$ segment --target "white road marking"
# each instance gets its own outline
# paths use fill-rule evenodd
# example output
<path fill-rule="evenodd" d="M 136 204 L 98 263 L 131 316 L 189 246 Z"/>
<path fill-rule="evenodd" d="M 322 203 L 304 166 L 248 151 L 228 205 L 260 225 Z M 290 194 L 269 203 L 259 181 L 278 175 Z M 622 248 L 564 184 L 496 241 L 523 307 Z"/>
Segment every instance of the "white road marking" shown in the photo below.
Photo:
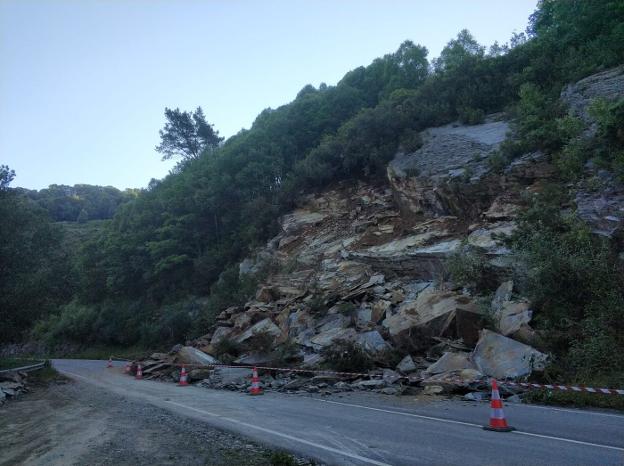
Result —
<path fill-rule="evenodd" d="M 380 462 L 373 459 L 340 450 L 296 437 L 290 435 L 237 420 L 186 405 L 171 401 L 165 401 L 168 403 L 174 405 L 203 414 L 214 417 L 236 424 L 284 438 L 296 442 L 302 443 L 309 446 L 331 452 L 339 455 L 348 457 L 362 462 L 379 466 L 392 466 L 387 463 Z"/>
<path fill-rule="evenodd" d="M 477 424 L 435 417 L 403 412 L 370 407 L 362 405 L 312 398 L 317 401 L 334 404 L 347 406 L 399 415 L 419 418 L 429 420 L 440 421 L 438 422 L 464 425 L 481 428 L 483 427 Z M 624 452 L 624 448 L 613 446 L 588 442 L 553 436 L 537 434 L 517 430 L 512 433 L 523 435 L 543 438 L 571 443 L 620 451 Z"/>
<path fill-rule="evenodd" d="M 346 452 L 333 448 L 298 438 L 282 433 L 219 415 L 171 401 L 164 401 L 187 409 L 218 418 L 247 427 L 258 430 L 310 446 L 379 466 L 391 466 L 391 465 L 358 455 Z M 481 425 L 472 423 L 428 416 L 411 413 L 375 408 L 363 405 L 311 398 L 316 401 L 333 404 L 346 406 L 398 415 L 418 418 L 452 424 L 466 425 L 466 426 L 482 428 Z M 613 446 L 582 441 L 559 437 L 526 432 L 517 430 L 512 432 L 515 434 L 542 438 L 576 444 L 596 447 L 624 452 L 624 448 Z M 91 382 L 89 378 L 64 370 L 60 371 Z M 147 395 L 147 397 L 155 399 L 154 397 Z"/>
<path fill-rule="evenodd" d="M 602 448 L 615 450 L 624 452 L 624 448 L 613 446 L 582 441 L 564 438 L 545 435 L 531 433 L 527 432 L 519 431 L 513 431 L 512 433 L 516 434 L 529 436 L 542 438 L 555 440 L 577 444 Z"/>
<path fill-rule="evenodd" d="M 361 405 L 341 402 L 320 399 L 316 398 L 311 398 L 317 401 L 340 405 L 360 408 L 375 411 L 418 418 L 437 421 L 454 424 L 465 425 L 473 427 L 477 427 L 481 428 L 482 426 L 478 424 L 441 418 L 398 411 L 389 410 Z"/>
<path fill-rule="evenodd" d="M 371 464 L 377 466 L 392 466 L 392 465 L 359 455 L 343 451 L 300 438 L 294 437 L 290 435 L 237 420 L 179 403 L 165 399 L 164 402 L 209 416 L 217 418 L 236 424 L 260 431 L 306 445 L 363 462 L 367 464 Z M 77 374 L 61 369 L 61 372 L 80 378 L 92 383 L 90 379 L 81 375 Z M 146 397 L 156 400 L 157 398 L 152 396 L 146 395 Z"/>

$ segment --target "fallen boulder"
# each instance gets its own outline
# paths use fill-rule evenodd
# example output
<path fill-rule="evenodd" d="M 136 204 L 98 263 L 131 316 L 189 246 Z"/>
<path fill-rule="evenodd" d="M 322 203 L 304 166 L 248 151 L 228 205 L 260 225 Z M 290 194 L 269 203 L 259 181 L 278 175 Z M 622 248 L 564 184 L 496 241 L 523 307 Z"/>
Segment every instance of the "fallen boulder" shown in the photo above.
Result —
<path fill-rule="evenodd" d="M 485 375 L 501 379 L 521 377 L 528 375 L 534 370 L 543 370 L 548 360 L 548 356 L 529 346 L 488 330 L 482 330 L 479 340 L 473 352 L 472 359 L 480 371 Z"/>
<path fill-rule="evenodd" d="M 430 374 L 438 374 L 453 371 L 460 371 L 466 369 L 477 369 L 471 358 L 470 353 L 456 352 L 445 352 L 441 358 L 425 370 L 425 373 Z"/>
<path fill-rule="evenodd" d="M 247 330 L 238 336 L 234 339 L 239 343 L 241 343 L 251 338 L 257 334 L 262 333 L 268 333 L 275 338 L 279 337 L 281 335 L 281 331 L 279 327 L 273 323 L 270 318 L 265 318 L 247 329 Z"/>
<path fill-rule="evenodd" d="M 210 365 L 219 364 L 219 361 L 210 355 L 200 350 L 190 346 L 183 346 L 177 353 L 176 358 L 178 362 L 186 364 L 203 365 Z"/>
<path fill-rule="evenodd" d="M 432 288 L 427 288 L 419 294 L 416 300 L 403 303 L 396 314 L 385 319 L 383 325 L 388 329 L 391 336 L 398 337 L 407 332 L 412 340 L 419 339 L 422 344 L 427 344 L 427 338 L 446 336 L 452 338 L 462 338 L 465 343 L 474 344 L 478 337 L 478 332 L 483 323 L 483 317 L 477 304 L 468 296 L 451 291 L 436 290 Z"/>
<path fill-rule="evenodd" d="M 404 374 L 408 374 L 417 370 L 417 367 L 415 363 L 410 355 L 407 355 L 402 359 L 396 367 L 396 370 Z"/>

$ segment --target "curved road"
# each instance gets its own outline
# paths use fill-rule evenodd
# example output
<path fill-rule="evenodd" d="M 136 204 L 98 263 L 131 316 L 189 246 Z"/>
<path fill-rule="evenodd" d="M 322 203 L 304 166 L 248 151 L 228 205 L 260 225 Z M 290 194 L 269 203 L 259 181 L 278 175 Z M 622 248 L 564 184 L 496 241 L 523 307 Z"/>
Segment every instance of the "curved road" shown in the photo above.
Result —
<path fill-rule="evenodd" d="M 198 387 L 178 387 L 173 384 L 145 380 L 137 381 L 121 372 L 123 364 L 116 362 L 114 368 L 106 369 L 106 361 L 70 360 L 53 360 L 57 370 L 81 383 L 93 384 L 135 401 L 160 407 L 219 428 L 239 433 L 276 448 L 289 450 L 330 464 L 349 465 L 464 465 L 624 465 L 624 415 L 602 412 L 520 405 L 505 405 L 505 413 L 509 423 L 519 430 L 512 433 L 496 433 L 482 430 L 481 425 L 488 420 L 490 406 L 486 403 L 469 403 L 453 401 L 434 402 L 423 405 L 393 402 L 392 398 L 369 397 L 362 401 L 344 401 L 336 396 L 328 398 L 267 393 L 261 397 L 251 397 L 240 393 L 205 389 Z"/>

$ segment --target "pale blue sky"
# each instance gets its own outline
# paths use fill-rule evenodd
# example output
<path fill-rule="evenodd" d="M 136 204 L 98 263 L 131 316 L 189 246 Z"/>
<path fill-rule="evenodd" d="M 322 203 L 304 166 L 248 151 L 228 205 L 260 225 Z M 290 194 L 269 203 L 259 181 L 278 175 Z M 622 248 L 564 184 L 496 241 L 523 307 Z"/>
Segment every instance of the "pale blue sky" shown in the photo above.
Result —
<path fill-rule="evenodd" d="M 145 187 L 151 178 L 162 178 L 174 163 L 161 161 L 153 147 L 159 143 L 158 131 L 164 124 L 164 106 L 189 110 L 201 105 L 208 119 L 226 138 L 249 126 L 262 109 L 288 103 L 305 84 L 334 84 L 349 70 L 395 50 L 403 40 L 410 39 L 429 48 L 430 59 L 438 55 L 443 46 L 463 28 L 468 28 L 482 45 L 507 41 L 513 31 L 523 32 L 537 0 L 338 1 L 284 1 L 107 0 L 0 0 L 0 164 L 7 164 L 18 173 L 14 185 L 37 189 L 53 184 L 87 183 L 120 187 Z"/>

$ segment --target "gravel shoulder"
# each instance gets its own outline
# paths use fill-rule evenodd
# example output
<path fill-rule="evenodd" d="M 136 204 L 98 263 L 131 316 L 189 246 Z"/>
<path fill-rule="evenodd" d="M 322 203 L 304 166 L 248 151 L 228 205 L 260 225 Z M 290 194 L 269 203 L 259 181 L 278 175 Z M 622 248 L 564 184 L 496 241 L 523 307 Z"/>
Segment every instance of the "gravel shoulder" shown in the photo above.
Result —
<path fill-rule="evenodd" d="M 215 429 L 150 405 L 116 396 L 104 390 L 85 384 L 64 380 L 58 380 L 45 387 L 38 387 L 33 391 L 0 408 L 0 465 L 150 465 L 240 465 L 255 466 L 276 464 L 271 450 L 232 434 Z M 306 460 L 299 459 L 296 464 L 308 464 Z"/>

